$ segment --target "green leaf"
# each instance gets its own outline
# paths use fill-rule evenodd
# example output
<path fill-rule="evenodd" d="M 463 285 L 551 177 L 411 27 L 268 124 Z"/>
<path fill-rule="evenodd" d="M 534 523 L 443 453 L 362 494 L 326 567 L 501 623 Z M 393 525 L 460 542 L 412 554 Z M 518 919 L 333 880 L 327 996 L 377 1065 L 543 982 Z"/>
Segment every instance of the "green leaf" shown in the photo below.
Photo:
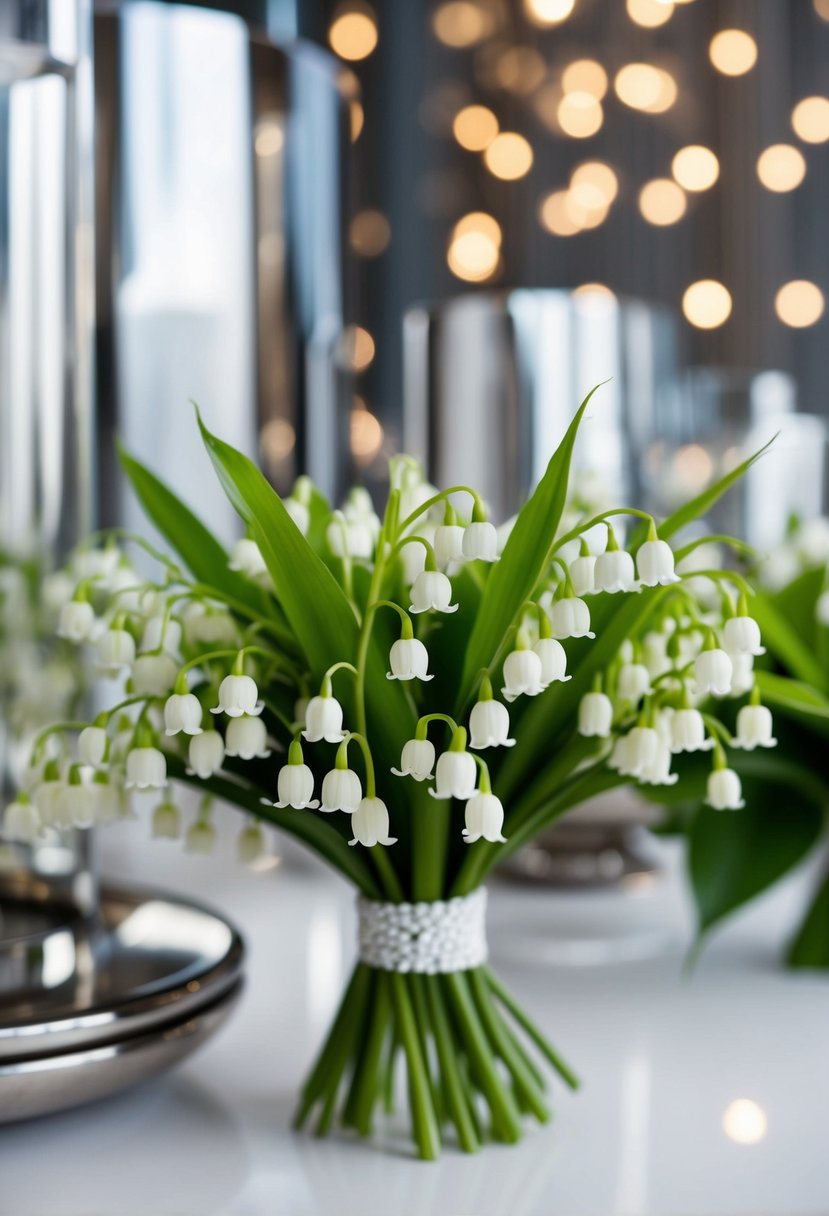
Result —
<path fill-rule="evenodd" d="M 829 875 L 827 875 L 815 894 L 801 927 L 791 943 L 787 952 L 786 960 L 789 966 L 800 968 L 829 968 Z"/>
<path fill-rule="evenodd" d="M 242 576 L 228 568 L 228 556 L 224 548 L 197 516 L 154 474 L 119 444 L 118 453 L 120 462 L 146 515 L 182 560 L 196 579 L 259 611 L 263 608 L 261 592 Z"/>
<path fill-rule="evenodd" d="M 315 677 L 319 679 L 330 665 L 342 659 L 353 660 L 356 652 L 358 629 L 353 610 L 335 578 L 298 529 L 271 485 L 249 458 L 211 434 L 198 414 L 201 434 L 220 481 L 231 503 L 250 528 L 259 546 L 273 582 L 277 597 Z"/>
<path fill-rule="evenodd" d="M 822 808 L 815 800 L 794 787 L 772 781 L 746 778 L 744 782 L 745 808 L 739 811 L 718 811 L 702 805 L 690 826 L 688 860 L 689 872 L 697 909 L 700 935 L 704 934 L 725 917 L 770 887 L 804 858 L 819 838 L 823 824 Z"/>
<path fill-rule="evenodd" d="M 777 611 L 809 646 L 813 646 L 817 640 L 819 629 L 816 610 L 819 597 L 824 587 L 826 571 L 824 566 L 818 566 L 805 571 L 780 590 L 769 596 Z"/>
<path fill-rule="evenodd" d="M 489 575 L 466 651 L 459 709 L 465 702 L 477 672 L 493 663 L 510 629 L 549 563 L 549 554 L 566 502 L 571 458 L 579 426 L 588 404 L 600 385 L 596 385 L 582 402 L 537 487 L 520 512 L 499 561 Z"/>
<path fill-rule="evenodd" d="M 741 479 L 748 470 L 769 448 L 777 436 L 775 436 L 760 449 L 718 481 L 666 518 L 659 526 L 659 538 L 666 539 L 679 532 L 690 523 L 704 516 L 729 489 Z"/>
<path fill-rule="evenodd" d="M 755 678 L 763 699 L 770 707 L 783 712 L 808 725 L 811 729 L 824 736 L 829 735 L 829 700 L 811 685 L 766 671 L 758 671 Z"/>
<path fill-rule="evenodd" d="M 759 593 L 753 598 L 750 609 L 758 624 L 766 647 L 792 676 L 823 691 L 827 689 L 827 674 L 823 670 L 814 650 L 766 594 Z"/>

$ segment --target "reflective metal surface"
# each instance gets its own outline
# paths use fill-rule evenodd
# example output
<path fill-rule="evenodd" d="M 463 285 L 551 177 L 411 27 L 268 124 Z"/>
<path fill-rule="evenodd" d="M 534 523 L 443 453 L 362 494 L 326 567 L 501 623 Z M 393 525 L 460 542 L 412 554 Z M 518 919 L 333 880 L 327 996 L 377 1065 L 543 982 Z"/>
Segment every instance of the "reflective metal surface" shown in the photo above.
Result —
<path fill-rule="evenodd" d="M 506 293 L 475 293 L 432 306 L 412 308 L 404 319 L 404 449 L 424 458 L 430 478 L 438 484 L 469 483 L 481 489 L 498 519 L 514 513 L 537 482 L 585 393 L 599 381 L 609 379 L 580 435 L 574 459 L 575 472 L 589 473 L 603 495 L 637 497 L 638 468 L 635 456 L 644 437 L 653 434 L 653 420 L 663 393 L 675 377 L 677 364 L 675 322 L 669 310 L 599 292 L 521 289 Z"/>
<path fill-rule="evenodd" d="M 0 1061 L 60 1054 L 115 1043 L 190 1016 L 224 996 L 240 979 L 244 947 L 236 930 L 220 917 L 198 905 L 156 892 L 103 887 L 98 914 L 93 918 L 73 918 L 71 908 L 45 899 L 36 879 L 22 878 L 17 887 L 2 892 L 0 934 Z"/>

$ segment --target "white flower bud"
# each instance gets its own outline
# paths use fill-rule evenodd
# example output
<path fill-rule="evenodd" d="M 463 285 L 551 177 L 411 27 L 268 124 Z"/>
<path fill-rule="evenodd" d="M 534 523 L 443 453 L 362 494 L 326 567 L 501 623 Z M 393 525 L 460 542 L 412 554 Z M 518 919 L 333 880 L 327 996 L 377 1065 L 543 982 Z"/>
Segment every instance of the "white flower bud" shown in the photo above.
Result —
<path fill-rule="evenodd" d="M 178 694 L 174 693 L 167 700 L 164 707 L 165 732 L 167 736 L 173 736 L 181 732 L 191 736 L 195 736 L 201 734 L 202 707 L 197 697 L 192 693 Z"/>
<path fill-rule="evenodd" d="M 722 649 L 714 648 L 701 651 L 694 660 L 694 670 L 697 692 L 701 694 L 711 694 L 722 697 L 728 696 L 732 688 L 733 664 L 729 655 Z"/>
<path fill-rule="evenodd" d="M 655 763 L 660 746 L 660 739 L 655 729 L 643 726 L 636 726 L 629 733 L 627 746 L 626 759 L 627 770 L 633 775 L 639 776 Z"/>
<path fill-rule="evenodd" d="M 75 643 L 81 643 L 89 638 L 95 625 L 95 617 L 92 605 L 84 601 L 71 600 L 63 605 L 60 612 L 58 630 L 58 636 Z"/>
<path fill-rule="evenodd" d="M 741 654 L 756 656 L 764 654 L 765 650 L 761 643 L 761 635 L 759 626 L 755 620 L 748 616 L 736 616 L 726 620 L 723 627 L 723 642 L 724 648 L 730 655 Z"/>
<path fill-rule="evenodd" d="M 670 585 L 680 581 L 675 572 L 675 561 L 673 552 L 666 541 L 659 539 L 645 541 L 638 550 L 636 561 L 640 583 L 645 586 Z"/>
<path fill-rule="evenodd" d="M 61 827 L 89 828 L 96 823 L 99 801 L 96 793 L 100 787 L 95 784 L 71 782 L 65 785 L 58 799 L 56 810 L 56 821 Z"/>
<path fill-rule="evenodd" d="M 344 738 L 343 725 L 343 708 L 335 697 L 322 695 L 312 697 L 308 703 L 305 715 L 305 728 L 302 733 L 304 738 L 311 742 L 323 740 L 333 743 L 341 742 Z"/>
<path fill-rule="evenodd" d="M 475 794 L 477 770 L 474 758 L 467 751 L 446 751 L 437 759 L 435 787 L 429 791 L 432 796 L 439 799 L 455 797 L 460 800 L 467 800 Z"/>
<path fill-rule="evenodd" d="M 754 656 L 747 654 L 735 654 L 730 656 L 732 663 L 731 696 L 736 698 L 751 692 L 755 685 Z"/>
<path fill-rule="evenodd" d="M 502 703 L 491 699 L 478 701 L 472 708 L 469 721 L 470 733 L 470 748 L 479 749 L 498 746 L 513 747 L 516 741 L 509 737 L 510 722 L 508 709 Z"/>
<path fill-rule="evenodd" d="M 391 768 L 392 773 L 398 776 L 410 776 L 418 782 L 432 777 L 435 760 L 435 747 L 429 739 L 416 739 L 407 740 L 402 749 L 400 769 Z"/>
<path fill-rule="evenodd" d="M 353 837 L 349 842 L 350 845 L 362 844 L 366 847 L 373 847 L 378 844 L 389 846 L 396 843 L 396 838 L 389 837 L 389 814 L 385 803 L 379 798 L 363 798 L 352 817 L 351 822 Z"/>
<path fill-rule="evenodd" d="M 436 528 L 434 539 L 434 550 L 438 565 L 444 569 L 453 563 L 459 563 L 464 560 L 463 549 L 463 538 L 465 529 L 459 525 L 441 525 Z"/>
<path fill-rule="evenodd" d="M 612 703 L 607 695 L 601 692 L 594 691 L 586 694 L 581 698 L 578 713 L 578 732 L 585 737 L 609 737 L 611 730 L 613 711 Z"/>
<path fill-rule="evenodd" d="M 585 637 L 592 638 L 596 635 L 590 630 L 590 614 L 587 604 L 580 598 L 566 597 L 553 602 L 551 613 L 552 619 L 552 628 L 556 639 L 561 639 Z"/>
<path fill-rule="evenodd" d="M 391 671 L 387 674 L 387 678 L 392 679 L 407 680 L 415 678 L 426 681 L 433 679 L 433 675 L 427 674 L 429 657 L 425 645 L 417 638 L 401 638 L 393 643 L 390 652 L 390 663 Z"/>
<path fill-rule="evenodd" d="M 532 650 L 521 649 L 510 652 L 505 658 L 503 668 L 504 686 L 501 693 L 507 701 L 511 702 L 521 695 L 534 696 L 544 691 L 545 686 L 542 680 L 542 659 Z"/>
<path fill-rule="evenodd" d="M 278 799 L 275 804 L 278 808 L 292 807 L 296 809 L 316 809 L 319 805 L 319 801 L 313 798 L 314 784 L 313 774 L 310 768 L 305 764 L 293 764 L 289 763 L 281 768 L 277 781 Z"/>
<path fill-rule="evenodd" d="M 301 533 L 307 537 L 310 525 L 310 512 L 308 506 L 292 496 L 282 500 L 284 506 L 287 512 Z"/>
<path fill-rule="evenodd" d="M 415 579 L 411 591 L 412 602 L 409 610 L 414 613 L 420 613 L 431 610 L 447 613 L 453 613 L 458 610 L 459 604 L 451 604 L 452 590 L 452 585 L 447 575 L 439 571 L 432 571 L 422 570 Z"/>
<path fill-rule="evenodd" d="M 476 792 L 465 805 L 465 826 L 462 833 L 467 843 L 473 843 L 482 838 L 491 842 L 506 842 L 502 832 L 504 817 L 504 809 L 500 799 L 492 793 Z"/>
<path fill-rule="evenodd" d="M 594 583 L 596 592 L 614 593 L 635 591 L 637 587 L 633 557 L 624 550 L 609 550 L 597 557 L 594 569 Z"/>
<path fill-rule="evenodd" d="M 237 840 L 237 857 L 240 863 L 247 865 L 253 865 L 266 854 L 266 845 L 265 834 L 260 824 L 252 823 L 242 829 Z"/>
<path fill-rule="evenodd" d="M 369 560 L 373 555 L 375 543 L 374 529 L 369 519 L 358 519 L 348 522 L 342 512 L 335 512 L 326 529 L 326 537 L 330 550 L 336 557 Z"/>
<path fill-rule="evenodd" d="M 141 655 L 136 659 L 132 669 L 132 684 L 135 693 L 139 695 L 158 697 L 168 694 L 174 686 L 178 675 L 178 665 L 169 654 L 156 654 Z"/>
<path fill-rule="evenodd" d="M 742 796 L 741 783 L 738 774 L 729 768 L 713 769 L 707 780 L 706 803 L 716 810 L 734 810 L 741 809 L 745 804 Z"/>
<path fill-rule="evenodd" d="M 78 758 L 80 763 L 98 769 L 106 759 L 108 747 L 108 736 L 105 729 L 90 725 L 82 730 L 78 738 Z"/>
<path fill-rule="evenodd" d="M 220 733 L 211 729 L 191 738 L 188 750 L 188 775 L 197 775 L 200 779 L 205 780 L 221 769 L 225 754 L 224 742 Z M 239 719 L 239 721 L 246 721 L 249 719 Z"/>
<path fill-rule="evenodd" d="M 24 844 L 33 844 L 40 834 L 42 826 L 40 816 L 37 808 L 32 802 L 14 801 L 6 807 L 3 820 L 3 834 L 8 841 Z"/>
<path fill-rule="evenodd" d="M 257 579 L 268 573 L 266 564 L 258 544 L 253 540 L 245 538 L 237 541 L 234 545 L 230 561 L 228 565 L 231 570 L 241 573 L 252 579 Z"/>
<path fill-rule="evenodd" d="M 116 674 L 122 670 L 131 667 L 135 659 L 136 652 L 134 639 L 130 633 L 122 629 L 112 629 L 104 632 L 99 639 L 97 645 L 96 657 L 98 666 L 106 673 Z"/>
<path fill-rule="evenodd" d="M 258 701 L 258 688 L 252 677 L 245 675 L 236 675 L 230 674 L 222 680 L 219 691 L 219 704 L 211 709 L 212 713 L 217 714 L 223 712 L 231 717 L 239 717 L 245 714 L 252 716 L 257 716 L 262 713 L 263 703 Z"/>
<path fill-rule="evenodd" d="M 264 759 L 272 754 L 268 746 L 267 731 L 264 723 L 260 717 L 244 716 L 232 719 L 227 725 L 225 740 L 225 755 L 248 760 L 255 758 Z"/>
<path fill-rule="evenodd" d="M 670 772 L 672 757 L 671 749 L 660 740 L 651 759 L 639 772 L 639 780 L 644 784 L 658 786 L 663 786 L 676 784 L 679 775 Z"/>
<path fill-rule="evenodd" d="M 569 573 L 575 594 L 578 598 L 595 591 L 595 568 L 596 558 L 591 554 L 585 554 L 574 559 L 569 566 Z"/>
<path fill-rule="evenodd" d="M 206 855 L 211 853 L 215 847 L 216 841 L 216 830 L 211 822 L 198 819 L 188 830 L 185 837 L 184 847 L 186 852 L 194 854 Z"/>
<path fill-rule="evenodd" d="M 771 712 L 766 706 L 749 704 L 742 707 L 739 711 L 737 717 L 737 733 L 733 741 L 733 746 L 746 750 L 753 750 L 758 747 L 770 748 L 776 746 L 777 741 L 773 736 L 773 722 Z"/>
<path fill-rule="evenodd" d="M 532 649 L 541 661 L 541 682 L 545 687 L 554 682 L 567 682 L 571 677 L 566 674 L 567 655 L 562 645 L 556 638 L 540 638 L 534 645 Z"/>
<path fill-rule="evenodd" d="M 650 676 L 647 668 L 643 665 L 635 663 L 625 664 L 619 671 L 617 686 L 617 695 L 620 701 L 628 702 L 633 705 L 638 705 L 642 698 L 651 692 Z"/>
<path fill-rule="evenodd" d="M 180 838 L 181 832 L 181 813 L 178 807 L 170 802 L 163 802 L 155 808 L 152 818 L 152 836 L 156 839 L 165 839 L 176 840 Z"/>
<path fill-rule="evenodd" d="M 142 652 L 155 652 L 161 650 L 170 655 L 175 655 L 179 653 L 182 634 L 182 625 L 177 621 L 169 618 L 165 620 L 165 615 L 163 613 L 152 616 L 146 623 L 142 637 L 140 648 Z"/>
<path fill-rule="evenodd" d="M 363 796 L 361 781 L 357 773 L 352 770 L 334 768 L 325 775 L 322 785 L 320 810 L 327 813 L 342 811 L 351 814 L 356 812 Z"/>
<path fill-rule="evenodd" d="M 185 623 L 185 630 L 188 644 L 192 646 L 208 646 L 212 648 L 230 648 L 238 644 L 239 636 L 237 627 L 230 614 L 222 611 L 204 611 L 203 605 L 193 605 L 203 610 L 187 616 Z"/>
<path fill-rule="evenodd" d="M 134 788 L 142 789 L 155 788 L 163 788 L 167 783 L 166 758 L 161 751 L 153 747 L 139 747 L 132 750 L 128 753 L 126 763 L 126 780 L 125 785 L 127 789 Z"/>
<path fill-rule="evenodd" d="M 700 712 L 694 708 L 680 708 L 674 713 L 671 723 L 671 746 L 674 753 L 693 752 L 709 750 L 716 744 L 713 738 L 706 738 L 706 730 L 704 721 Z"/>
<path fill-rule="evenodd" d="M 465 529 L 462 541 L 462 555 L 465 560 L 480 560 L 488 562 L 496 562 L 498 555 L 498 538 L 496 529 L 491 522 L 471 522 Z"/>

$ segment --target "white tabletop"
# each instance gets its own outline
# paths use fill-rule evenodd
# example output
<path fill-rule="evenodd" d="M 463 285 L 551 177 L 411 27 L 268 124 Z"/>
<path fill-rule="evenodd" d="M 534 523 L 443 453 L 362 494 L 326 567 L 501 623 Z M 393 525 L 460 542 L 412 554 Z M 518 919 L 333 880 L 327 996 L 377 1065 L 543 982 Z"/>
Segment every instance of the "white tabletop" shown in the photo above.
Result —
<path fill-rule="evenodd" d="M 555 1119 L 547 1128 L 530 1127 L 518 1147 L 490 1146 L 471 1159 L 449 1149 L 436 1165 L 413 1161 L 398 1129 L 386 1130 L 384 1143 L 366 1144 L 335 1135 L 323 1142 L 289 1130 L 295 1095 L 337 1000 L 354 949 L 350 892 L 338 881 L 287 859 L 272 871 L 253 875 L 232 861 L 232 844 L 210 859 L 183 856 L 174 846 L 146 842 L 138 824 L 112 828 L 103 847 L 108 873 L 193 894 L 230 914 L 248 938 L 248 987 L 230 1025 L 178 1071 L 125 1095 L 73 1112 L 5 1129 L 0 1136 L 0 1216 L 496 1216 L 646 1216 L 829 1213 L 829 976 L 785 973 L 778 965 L 779 949 L 803 894 L 803 875 L 743 915 L 713 942 L 690 981 L 680 974 L 691 921 L 670 848 L 665 880 L 627 895 L 553 894 L 512 888 L 493 891 L 490 918 L 494 964 L 584 1080 L 582 1093 L 555 1092 Z"/>

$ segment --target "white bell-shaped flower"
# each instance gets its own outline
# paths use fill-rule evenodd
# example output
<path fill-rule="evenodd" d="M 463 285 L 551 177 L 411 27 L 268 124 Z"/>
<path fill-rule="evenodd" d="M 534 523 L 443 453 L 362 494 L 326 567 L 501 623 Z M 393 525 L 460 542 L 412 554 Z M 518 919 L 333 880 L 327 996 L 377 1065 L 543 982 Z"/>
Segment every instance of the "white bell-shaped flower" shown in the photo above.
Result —
<path fill-rule="evenodd" d="M 605 694 L 599 691 L 592 691 L 587 693 L 581 698 L 578 711 L 578 732 L 585 737 L 593 737 L 608 738 L 611 732 L 613 713 L 613 707 L 610 698 Z"/>
<path fill-rule="evenodd" d="M 258 544 L 250 539 L 244 538 L 237 541 L 233 548 L 231 559 L 228 564 L 230 569 L 242 573 L 252 579 L 257 579 L 268 573 L 265 561 Z"/>
<path fill-rule="evenodd" d="M 333 743 L 341 742 L 344 738 L 343 725 L 343 708 L 337 699 L 330 695 L 319 695 L 311 698 L 308 703 L 305 715 L 305 727 L 302 733 L 304 738 L 310 742 L 317 742 L 323 740 Z"/>
<path fill-rule="evenodd" d="M 164 801 L 155 808 L 152 816 L 151 829 L 153 838 L 160 839 L 178 840 L 181 835 L 181 811 L 175 804 L 169 801 Z"/>
<path fill-rule="evenodd" d="M 151 617 L 146 623 L 142 637 L 140 648 L 142 652 L 155 652 L 161 650 L 171 655 L 179 654 L 182 635 L 182 627 L 179 621 L 166 617 L 162 612 Z"/>
<path fill-rule="evenodd" d="M 436 528 L 433 545 L 438 566 L 444 569 L 454 563 L 459 563 L 464 560 L 463 547 L 464 528 L 456 524 L 443 524 Z"/>
<path fill-rule="evenodd" d="M 115 674 L 132 666 L 136 655 L 135 641 L 128 631 L 121 629 L 112 629 L 104 632 L 98 640 L 96 651 L 97 666 L 106 674 Z"/>
<path fill-rule="evenodd" d="M 253 822 L 242 829 L 237 839 L 237 858 L 241 864 L 252 865 L 264 857 L 267 850 L 265 834 L 260 824 Z"/>
<path fill-rule="evenodd" d="M 187 853 L 202 855 L 207 855 L 213 852 L 216 844 L 217 836 L 215 826 L 208 820 L 200 818 L 187 830 L 184 843 L 184 848 Z"/>
<path fill-rule="evenodd" d="M 470 735 L 469 747 L 477 750 L 497 746 L 512 747 L 517 741 L 509 737 L 510 724 L 509 713 L 505 705 L 491 698 L 478 701 L 472 708 L 469 721 Z"/>
<path fill-rule="evenodd" d="M 773 736 L 773 721 L 771 712 L 766 706 L 759 704 L 750 704 L 742 707 L 739 711 L 737 717 L 737 731 L 733 741 L 733 746 L 745 750 L 753 750 L 758 747 L 769 748 L 776 746 L 777 741 Z"/>
<path fill-rule="evenodd" d="M 225 754 L 224 742 L 220 733 L 213 730 L 208 730 L 199 735 L 191 738 L 188 749 L 188 775 L 197 775 L 200 779 L 205 780 L 221 769 Z M 237 721 L 244 721 L 247 719 L 237 719 Z"/>
<path fill-rule="evenodd" d="M 532 647 L 533 651 L 541 661 L 541 682 L 545 687 L 555 682 L 567 682 L 572 678 L 566 674 L 567 655 L 564 648 L 558 640 L 551 637 L 540 637 Z"/>
<path fill-rule="evenodd" d="M 458 610 L 459 604 L 451 604 L 452 592 L 452 585 L 446 574 L 439 571 L 422 570 L 417 576 L 412 586 L 410 611 L 417 614 L 431 610 L 446 613 L 453 613 Z"/>
<path fill-rule="evenodd" d="M 652 691 L 651 687 L 650 674 L 646 666 L 638 663 L 629 663 L 622 666 L 619 671 L 616 690 L 619 700 L 636 706 L 644 696 L 649 695 Z"/>
<path fill-rule="evenodd" d="M 615 771 L 625 775 L 629 774 L 628 757 L 628 744 L 629 736 L 626 734 L 618 736 L 614 743 L 610 756 L 607 761 L 608 767 Z"/>
<path fill-rule="evenodd" d="M 36 805 L 42 823 L 46 826 L 51 826 L 55 825 L 59 799 L 65 784 L 55 773 L 55 777 L 47 777 L 32 791 L 31 800 Z"/>
<path fill-rule="evenodd" d="M 675 572 L 675 559 L 672 549 L 666 541 L 656 538 L 646 540 L 637 551 L 636 562 L 640 583 L 645 586 L 670 585 L 680 581 Z"/>
<path fill-rule="evenodd" d="M 277 784 L 278 799 L 274 805 L 280 808 L 291 806 L 295 809 L 316 809 L 319 805 L 319 801 L 313 798 L 314 780 L 312 771 L 302 760 L 302 750 L 298 740 L 294 740 L 289 750 L 288 763 L 282 767 L 278 775 Z"/>
<path fill-rule="evenodd" d="M 676 784 L 679 774 L 672 773 L 670 769 L 672 758 L 671 749 L 660 740 L 649 763 L 640 769 L 638 776 L 642 784 L 657 786 L 667 786 Z"/>
<path fill-rule="evenodd" d="M 715 739 L 706 736 L 706 727 L 701 713 L 697 709 L 689 707 L 677 709 L 673 716 L 671 722 L 671 749 L 675 754 L 711 750 L 715 745 Z"/>
<path fill-rule="evenodd" d="M 347 768 L 335 768 L 325 775 L 322 785 L 320 810 L 328 813 L 342 811 L 351 814 L 356 812 L 363 797 L 363 793 L 361 781 L 357 773 Z"/>
<path fill-rule="evenodd" d="M 509 653 L 504 660 L 503 671 L 504 685 L 501 693 L 507 701 L 511 702 L 521 695 L 535 696 L 544 691 L 545 685 L 542 679 L 542 659 L 531 649 L 518 649 Z"/>
<path fill-rule="evenodd" d="M 506 840 L 502 833 L 504 818 L 504 809 L 500 799 L 490 792 L 478 791 L 467 801 L 465 809 L 465 826 L 462 831 L 465 841 L 470 844 L 482 838 L 488 841 L 502 843 Z"/>
<path fill-rule="evenodd" d="M 646 666 L 652 680 L 670 670 L 673 664 L 668 652 L 669 636 L 666 632 L 650 631 L 644 636 L 642 644 L 644 665 Z"/>
<path fill-rule="evenodd" d="M 154 747 L 138 747 L 133 749 L 127 754 L 126 765 L 126 788 L 137 788 L 141 790 L 153 788 L 165 788 L 167 780 L 166 758 L 160 750 Z"/>
<path fill-rule="evenodd" d="M 732 665 L 731 696 L 736 698 L 751 692 L 755 685 L 754 656 L 747 654 L 733 654 L 731 656 Z"/>
<path fill-rule="evenodd" d="M 105 729 L 93 725 L 84 728 L 80 733 L 78 739 L 78 758 L 80 763 L 97 769 L 103 764 L 107 757 L 109 740 Z"/>
<path fill-rule="evenodd" d="M 248 760 L 255 758 L 264 759 L 272 754 L 268 746 L 267 729 L 260 717 L 243 716 L 231 720 L 227 725 L 225 740 L 225 755 Z"/>
<path fill-rule="evenodd" d="M 95 824 L 106 824 L 128 816 L 127 809 L 127 796 L 120 782 L 120 777 L 110 772 L 108 779 L 103 779 L 103 775 L 99 774 L 89 787 L 92 792 L 94 800 L 93 812 L 93 820 Z"/>
<path fill-rule="evenodd" d="M 576 597 L 581 597 L 588 594 L 592 594 L 595 590 L 595 571 L 596 557 L 588 552 L 584 552 L 569 564 L 569 575 Z"/>
<path fill-rule="evenodd" d="M 167 736 L 172 736 L 182 733 L 192 736 L 201 735 L 202 706 L 195 694 L 189 692 L 181 694 L 174 693 L 165 701 L 164 712 L 165 732 Z"/>
<path fill-rule="evenodd" d="M 466 526 L 462 540 L 462 553 L 464 560 L 479 560 L 487 562 L 495 562 L 498 557 L 498 539 L 497 530 L 491 522 L 485 521 L 475 521 Z"/>
<path fill-rule="evenodd" d="M 301 533 L 307 537 L 310 525 L 310 511 L 307 505 L 294 497 L 291 496 L 282 500 L 284 506 L 287 512 Z"/>
<path fill-rule="evenodd" d="M 637 725 L 629 732 L 628 737 L 626 759 L 627 771 L 634 775 L 639 776 L 656 762 L 661 743 L 659 736 L 655 729 L 651 727 Z"/>
<path fill-rule="evenodd" d="M 729 695 L 732 690 L 733 664 L 731 657 L 723 650 L 715 647 L 702 650 L 694 659 L 694 674 L 697 691 L 701 695 L 710 694 L 722 697 Z"/>
<path fill-rule="evenodd" d="M 361 844 L 366 847 L 373 847 L 378 844 L 388 847 L 396 842 L 397 838 L 390 837 L 389 832 L 390 824 L 387 806 L 379 797 L 367 797 L 362 799 L 356 811 L 352 814 L 351 823 L 353 837 L 348 843 L 352 845 Z"/>
<path fill-rule="evenodd" d="M 390 652 L 390 663 L 391 671 L 387 673 L 387 678 L 402 680 L 419 679 L 425 681 L 433 679 L 432 675 L 428 674 L 428 653 L 424 644 L 418 639 L 413 637 L 399 639 L 393 643 Z"/>
<path fill-rule="evenodd" d="M 403 744 L 400 769 L 392 768 L 392 774 L 399 776 L 409 776 L 418 781 L 423 781 L 432 777 L 435 760 L 435 749 L 433 743 L 427 738 L 422 739 L 414 738 Z"/>
<path fill-rule="evenodd" d="M 348 521 L 342 512 L 334 512 L 326 530 L 326 538 L 331 552 L 337 557 L 367 560 L 372 557 L 375 545 L 375 533 L 372 520 L 368 517 Z"/>
<path fill-rule="evenodd" d="M 475 794 L 477 769 L 474 757 L 462 748 L 465 743 L 465 731 L 459 729 L 453 742 L 453 748 L 443 753 L 437 760 L 435 776 L 435 787 L 429 790 L 432 796 L 439 799 L 452 798 L 467 800 Z"/>
<path fill-rule="evenodd" d="M 583 600 L 576 597 L 567 596 L 553 602 L 551 613 L 553 633 L 556 639 L 562 639 L 586 637 L 591 639 L 595 637 L 590 627 L 590 614 L 588 606 Z"/>
<path fill-rule="evenodd" d="M 31 801 L 21 799 L 7 804 L 3 819 L 3 834 L 8 841 L 23 844 L 31 844 L 36 841 L 42 830 L 41 818 L 37 808 Z"/>
<path fill-rule="evenodd" d="M 216 714 L 223 712 L 231 717 L 239 717 L 243 715 L 256 716 L 262 713 L 263 703 L 258 700 L 258 687 L 251 676 L 230 674 L 222 680 L 219 691 L 219 704 L 210 711 Z"/>
<path fill-rule="evenodd" d="M 239 644 L 239 631 L 231 615 L 223 611 L 202 611 L 188 616 L 185 625 L 188 644 L 192 646 L 206 646 L 212 648 L 230 648 Z M 202 604 L 196 607 L 203 608 Z"/>
<path fill-rule="evenodd" d="M 164 696 L 171 692 L 176 682 L 179 670 L 178 665 L 170 655 L 162 653 L 141 655 L 136 659 L 132 669 L 132 684 L 134 692 L 139 695 L 154 697 Z"/>
<path fill-rule="evenodd" d="M 95 625 L 95 615 L 91 604 L 85 601 L 71 600 L 63 605 L 60 611 L 59 620 L 57 631 L 59 637 L 76 643 L 80 643 L 90 638 Z"/>
<path fill-rule="evenodd" d="M 759 625 L 752 617 L 745 615 L 738 615 L 725 620 L 722 633 L 724 649 L 731 655 L 742 654 L 757 656 L 764 654 L 765 650 L 761 643 L 761 635 Z"/>
<path fill-rule="evenodd" d="M 706 797 L 705 801 L 708 805 L 717 810 L 737 810 L 745 807 L 739 775 L 730 768 L 714 768 L 709 775 L 707 782 Z"/>
<path fill-rule="evenodd" d="M 596 558 L 594 570 L 594 587 L 596 592 L 617 593 L 635 591 L 637 587 L 633 557 L 625 550 L 610 549 Z"/>

